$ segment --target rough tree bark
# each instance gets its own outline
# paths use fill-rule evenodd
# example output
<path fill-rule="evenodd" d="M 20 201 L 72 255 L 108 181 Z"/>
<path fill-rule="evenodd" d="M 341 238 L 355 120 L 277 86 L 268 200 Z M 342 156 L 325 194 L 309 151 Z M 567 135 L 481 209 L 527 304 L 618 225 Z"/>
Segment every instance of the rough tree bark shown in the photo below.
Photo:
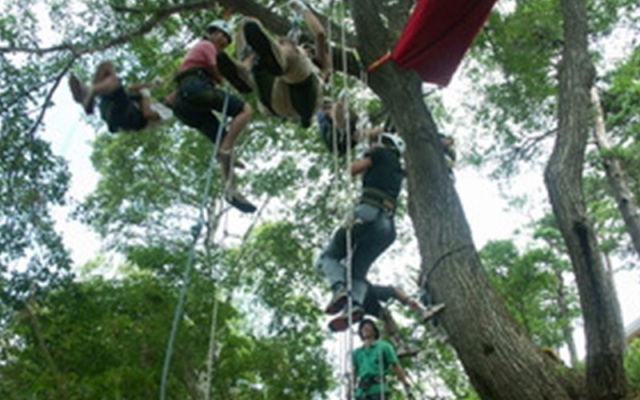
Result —
<path fill-rule="evenodd" d="M 619 307 L 611 282 L 606 273 L 594 230 L 586 214 L 582 185 L 583 163 L 590 121 L 589 104 L 589 92 L 594 75 L 594 69 L 588 53 L 587 33 L 588 29 L 584 0 L 560 0 L 564 23 L 564 46 L 559 75 L 560 87 L 559 91 L 558 132 L 554 148 L 545 172 L 545 182 L 552 206 L 569 253 L 577 280 L 585 326 L 587 341 L 587 366 L 586 385 L 589 399 L 620 399 L 626 394 L 626 381 L 622 360 L 624 346 L 622 326 Z"/>
<path fill-rule="evenodd" d="M 416 73 L 400 70 L 391 63 L 385 63 L 369 74 L 368 84 L 382 100 L 407 144 L 406 162 L 410 201 L 410 211 L 422 258 L 422 271 L 429 279 L 426 284 L 436 300 L 448 304 L 442 320 L 450 339 L 473 385 L 483 399 L 501 400 L 566 399 L 572 398 L 542 354 L 508 314 L 503 302 L 492 287 L 476 251 L 461 203 L 447 171 L 441 146 L 436 135 L 437 129 L 430 113 L 423 101 L 421 82 Z M 374 0 L 351 0 L 351 10 L 357 30 L 358 48 L 365 65 L 375 60 L 388 48 L 393 47 L 381 16 L 379 1 Z"/>

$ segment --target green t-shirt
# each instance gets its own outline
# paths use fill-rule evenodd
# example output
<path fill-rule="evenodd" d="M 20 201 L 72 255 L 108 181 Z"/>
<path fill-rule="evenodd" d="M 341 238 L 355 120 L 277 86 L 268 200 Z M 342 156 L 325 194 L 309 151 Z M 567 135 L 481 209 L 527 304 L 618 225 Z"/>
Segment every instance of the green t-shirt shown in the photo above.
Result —
<path fill-rule="evenodd" d="M 373 343 L 370 347 L 360 347 L 353 352 L 353 363 L 357 372 L 357 380 L 358 384 L 355 392 L 356 398 L 362 396 L 392 391 L 390 387 L 382 378 L 388 373 L 391 366 L 398 363 L 398 358 L 394 348 L 391 344 L 383 340 L 379 339 Z"/>

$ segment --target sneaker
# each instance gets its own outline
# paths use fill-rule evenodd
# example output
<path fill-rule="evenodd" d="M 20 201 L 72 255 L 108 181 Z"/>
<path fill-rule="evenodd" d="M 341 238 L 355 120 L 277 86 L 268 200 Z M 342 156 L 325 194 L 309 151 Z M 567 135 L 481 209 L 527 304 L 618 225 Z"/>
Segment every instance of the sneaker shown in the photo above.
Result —
<path fill-rule="evenodd" d="M 422 311 L 421 316 L 422 321 L 426 321 L 441 313 L 445 308 L 445 304 L 441 303 L 428 307 L 427 309 L 426 309 Z"/>
<path fill-rule="evenodd" d="M 276 46 L 262 29 L 260 25 L 254 21 L 247 21 L 244 26 L 244 33 L 247 41 L 251 48 L 259 55 L 259 66 L 272 75 L 278 76 L 283 74 L 281 55 Z"/>
<path fill-rule="evenodd" d="M 244 213 L 252 213 L 256 211 L 257 207 L 247 200 L 244 196 L 239 193 L 234 191 L 226 194 L 225 199 L 228 202 L 234 207 Z"/>
<path fill-rule="evenodd" d="M 346 306 L 342 313 L 331 321 L 328 326 L 332 332 L 341 332 L 346 330 L 349 326 L 349 315 L 348 310 Z M 357 304 L 352 305 L 351 319 L 352 323 L 356 323 L 362 320 L 364 315 L 364 311 L 362 307 Z"/>
<path fill-rule="evenodd" d="M 347 289 L 342 285 L 336 289 L 332 291 L 333 293 L 332 297 L 329 303 L 325 308 L 325 312 L 330 315 L 333 315 L 338 313 L 347 305 L 348 295 Z"/>
<path fill-rule="evenodd" d="M 396 351 L 398 358 L 412 357 L 416 356 L 419 352 L 419 349 L 415 346 L 411 344 L 404 344 L 404 343 L 398 346 L 397 345 Z"/>
<path fill-rule="evenodd" d="M 249 93 L 253 90 L 249 83 L 251 80 L 248 72 L 236 64 L 229 55 L 221 51 L 217 56 L 217 62 L 219 70 L 225 79 L 235 88 L 241 93 Z"/>

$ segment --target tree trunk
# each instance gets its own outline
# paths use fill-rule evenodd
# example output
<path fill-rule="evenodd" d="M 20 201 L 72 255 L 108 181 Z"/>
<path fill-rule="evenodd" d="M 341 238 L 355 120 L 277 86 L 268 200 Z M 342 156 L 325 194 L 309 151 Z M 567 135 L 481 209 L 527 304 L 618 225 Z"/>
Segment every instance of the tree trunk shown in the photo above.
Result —
<path fill-rule="evenodd" d="M 582 188 L 582 172 L 590 119 L 589 110 L 589 93 L 594 71 L 587 49 L 587 20 L 584 2 L 580 0 L 561 0 L 564 25 L 565 46 L 559 73 L 560 86 L 559 91 L 558 134 L 554 148 L 545 172 L 545 182 L 553 209 L 568 250 L 577 280 L 585 326 L 587 341 L 587 391 L 590 399 L 620 399 L 626 394 L 626 381 L 622 361 L 624 345 L 620 311 L 611 283 L 606 274 L 593 227 L 587 217 Z"/>
<path fill-rule="evenodd" d="M 483 399 L 501 400 L 566 399 L 571 398 L 539 350 L 509 315 L 502 301 L 493 288 L 478 256 L 463 209 L 447 169 L 433 118 L 423 102 L 420 80 L 414 72 L 400 70 L 389 61 L 369 73 L 368 85 L 379 95 L 407 144 L 406 162 L 410 202 L 410 211 L 422 258 L 422 274 L 430 278 L 425 284 L 436 301 L 447 304 L 442 320 L 452 345 L 455 349 L 473 385 Z M 351 0 L 351 8 L 357 31 L 360 54 L 366 66 L 392 46 L 381 18 L 378 0 Z"/>
<path fill-rule="evenodd" d="M 607 150 L 611 148 L 607 135 L 605 123 L 600 99 L 596 88 L 591 89 L 591 99 L 595 114 L 595 120 L 594 135 L 600 154 L 605 172 L 612 194 L 615 199 L 624 222 L 633 244 L 636 253 L 640 256 L 640 212 L 637 206 L 634 195 L 627 185 L 625 174 L 618 159 L 608 154 Z"/>

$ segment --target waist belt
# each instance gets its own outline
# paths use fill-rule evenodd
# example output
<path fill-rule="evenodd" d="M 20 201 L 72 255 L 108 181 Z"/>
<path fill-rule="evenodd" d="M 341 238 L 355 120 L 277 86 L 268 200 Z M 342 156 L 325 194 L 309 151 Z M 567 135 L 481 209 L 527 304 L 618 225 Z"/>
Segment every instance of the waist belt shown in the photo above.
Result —
<path fill-rule="evenodd" d="M 175 83 L 179 84 L 187 80 L 196 78 L 199 79 L 203 79 L 211 82 L 210 76 L 206 70 L 202 68 L 191 68 L 177 74 L 174 79 Z"/>
<path fill-rule="evenodd" d="M 358 385 L 359 388 L 364 391 L 367 392 L 371 387 L 372 386 L 376 384 L 380 385 L 384 384 L 384 377 L 383 377 L 379 375 L 367 375 L 359 380 Z"/>
<path fill-rule="evenodd" d="M 363 189 L 362 195 L 360 201 L 374 205 L 388 210 L 394 212 L 396 207 L 396 202 L 394 198 L 388 194 L 378 189 L 368 187 Z"/>

